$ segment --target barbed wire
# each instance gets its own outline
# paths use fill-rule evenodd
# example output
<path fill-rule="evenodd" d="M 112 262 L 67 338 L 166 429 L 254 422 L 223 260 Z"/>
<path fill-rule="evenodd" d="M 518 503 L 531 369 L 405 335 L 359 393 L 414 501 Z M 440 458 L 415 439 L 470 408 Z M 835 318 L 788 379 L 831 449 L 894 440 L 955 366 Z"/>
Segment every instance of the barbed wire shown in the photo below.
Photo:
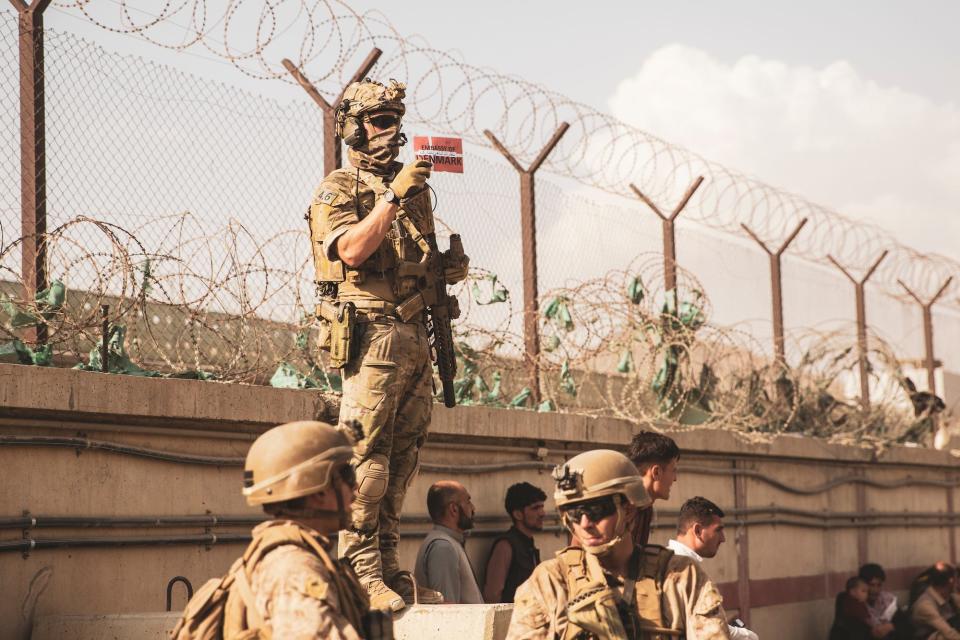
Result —
<path fill-rule="evenodd" d="M 543 296 L 541 326 L 545 349 L 541 362 L 547 400 L 538 409 L 613 416 L 643 423 L 680 426 L 709 425 L 760 437 L 788 431 L 848 442 L 932 442 L 935 427 L 931 412 L 914 402 L 891 348 L 871 335 L 871 383 L 876 389 L 875 401 L 867 412 L 845 398 L 844 379 L 858 362 L 853 331 L 827 333 L 807 331 L 793 337 L 797 365 L 786 370 L 766 356 L 748 333 L 710 324 L 710 300 L 692 275 L 681 270 L 678 302 L 662 286 L 659 255 L 640 255 L 627 267 L 571 287 L 552 290 Z M 107 305 L 112 340 L 119 326 L 121 344 L 111 344 L 110 370 L 138 375 L 168 374 L 264 384 L 281 370 L 329 381 L 337 378 L 317 357 L 312 306 L 312 260 L 306 231 L 284 230 L 259 242 L 236 220 L 214 230 L 185 213 L 149 221 L 131 230 L 81 215 L 57 227 L 42 238 L 57 269 L 53 287 L 62 287 L 57 297 L 43 293 L 35 300 L 23 300 L 18 265 L 19 238 L 0 248 L 0 279 L 3 283 L 0 335 L 15 341 L 24 328 L 44 323 L 49 331 L 49 359 L 93 368 L 102 336 L 101 305 Z M 461 372 L 456 384 L 461 404 L 530 407 L 521 337 L 509 329 L 522 311 L 511 307 L 509 294 L 490 272 L 475 268 L 466 282 L 454 289 L 464 312 L 456 327 Z M 473 320 L 475 310 L 499 304 L 502 321 L 497 326 Z M 281 268 L 266 259 L 279 245 L 290 260 Z M 140 237 L 162 238 L 158 246 L 146 246 Z M 286 309 L 285 320 L 274 319 L 278 309 Z"/>
<path fill-rule="evenodd" d="M 436 49 L 421 37 L 404 37 L 380 11 L 359 12 L 342 0 L 282 0 L 261 3 L 239 0 L 213 4 L 205 0 L 184 0 L 144 10 L 131 0 L 97 3 L 87 0 L 57 0 L 53 5 L 82 16 L 105 30 L 142 37 L 155 45 L 175 50 L 201 49 L 234 65 L 240 72 L 255 79 L 291 81 L 280 60 L 293 58 L 309 79 L 330 96 L 337 96 L 363 56 L 375 45 L 385 50 L 372 75 L 401 79 L 409 84 L 407 120 L 487 146 L 482 130 L 491 128 L 518 158 L 532 159 L 562 121 L 572 126 L 545 164 L 545 169 L 610 193 L 630 196 L 628 184 L 633 183 L 656 202 L 672 202 L 698 174 L 707 179 L 686 210 L 683 217 L 731 233 L 741 234 L 740 224 L 746 224 L 766 240 L 777 243 L 804 217 L 810 221 L 790 250 L 791 254 L 823 264 L 829 255 L 854 269 L 865 269 L 883 249 L 891 251 L 873 280 L 888 294 L 904 300 L 900 279 L 921 293 L 932 294 L 949 276 L 960 276 L 960 262 L 942 255 L 925 255 L 898 242 L 892 234 L 742 174 L 571 99 L 558 92 L 522 78 L 469 64 L 455 53 Z M 957 307 L 960 299 L 948 295 L 943 302 Z M 960 277 L 955 278 L 951 294 L 960 288 Z"/>

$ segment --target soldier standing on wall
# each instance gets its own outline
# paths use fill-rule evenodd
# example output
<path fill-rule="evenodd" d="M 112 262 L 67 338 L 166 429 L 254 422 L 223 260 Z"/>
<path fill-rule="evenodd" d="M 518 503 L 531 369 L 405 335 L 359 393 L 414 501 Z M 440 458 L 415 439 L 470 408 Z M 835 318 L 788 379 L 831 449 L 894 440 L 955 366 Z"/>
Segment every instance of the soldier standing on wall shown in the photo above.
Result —
<path fill-rule="evenodd" d="M 313 197 L 309 218 L 319 294 L 317 313 L 321 322 L 321 348 L 329 350 L 331 367 L 342 368 L 343 395 L 339 419 L 340 429 L 363 430 L 354 452 L 359 491 L 353 506 L 351 526 L 341 535 L 341 552 L 347 557 L 369 594 L 372 608 L 399 610 L 414 600 L 414 586 L 398 568 L 399 518 L 405 493 L 415 474 L 431 418 L 433 372 L 424 313 L 428 291 L 439 283 L 427 264 L 434 224 L 430 190 L 426 182 L 433 165 L 421 159 L 404 166 L 395 160 L 406 137 L 400 132 L 406 86 L 393 80 L 386 86 L 368 79 L 349 85 L 337 110 L 337 132 L 349 148 L 349 166 L 327 175 Z M 469 260 L 445 256 L 443 278 L 448 285 L 464 280 Z M 442 601 L 438 593 L 418 588 L 420 603 Z"/>

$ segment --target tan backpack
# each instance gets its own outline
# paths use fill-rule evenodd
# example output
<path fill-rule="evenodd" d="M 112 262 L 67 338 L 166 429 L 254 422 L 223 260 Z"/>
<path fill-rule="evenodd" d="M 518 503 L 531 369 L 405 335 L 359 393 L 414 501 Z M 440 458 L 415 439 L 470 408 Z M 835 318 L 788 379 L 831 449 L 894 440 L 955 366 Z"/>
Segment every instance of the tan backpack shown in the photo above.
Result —
<path fill-rule="evenodd" d="M 280 522 L 259 531 L 245 551 L 244 555 L 235 562 L 224 576 L 207 581 L 189 601 L 181 618 L 171 633 L 170 640 L 270 640 L 272 633 L 259 614 L 249 580 L 260 561 L 270 551 L 279 546 L 293 544 L 311 551 L 319 556 L 335 581 L 339 582 L 336 566 L 318 540 L 306 530 L 292 522 Z M 351 607 L 343 612 L 359 631 L 363 625 L 361 607 Z"/>

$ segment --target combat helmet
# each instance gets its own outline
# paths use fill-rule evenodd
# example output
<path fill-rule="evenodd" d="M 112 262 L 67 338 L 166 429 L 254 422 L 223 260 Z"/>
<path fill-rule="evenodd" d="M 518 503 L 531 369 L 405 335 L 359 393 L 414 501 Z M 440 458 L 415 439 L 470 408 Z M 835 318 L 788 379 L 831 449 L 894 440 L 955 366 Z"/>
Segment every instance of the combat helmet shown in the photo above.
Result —
<path fill-rule="evenodd" d="M 250 506 L 281 502 L 305 496 L 325 490 L 332 485 L 333 472 L 338 466 L 350 463 L 352 456 L 351 442 L 345 434 L 329 424 L 316 421 L 297 421 L 275 427 L 262 434 L 249 449 L 245 462 L 243 494 Z"/>
<path fill-rule="evenodd" d="M 553 477 L 556 482 L 555 501 L 567 529 L 573 533 L 573 524 L 564 509 L 575 504 L 607 496 L 623 496 L 615 499 L 618 517 L 614 539 L 602 545 L 584 547 L 587 551 L 596 555 L 605 555 L 623 538 L 626 526 L 623 509 L 624 500 L 638 509 L 648 508 L 653 502 L 643 485 L 642 477 L 631 460 L 621 453 L 612 450 L 596 449 L 579 454 L 553 470 Z"/>
<path fill-rule="evenodd" d="M 367 78 L 362 81 L 351 83 L 344 92 L 343 97 L 336 110 L 336 132 L 348 147 L 353 147 L 364 144 L 364 131 L 361 121 L 363 115 L 376 111 L 393 111 L 403 117 L 405 110 L 404 102 L 406 85 L 392 79 L 385 85 Z"/>

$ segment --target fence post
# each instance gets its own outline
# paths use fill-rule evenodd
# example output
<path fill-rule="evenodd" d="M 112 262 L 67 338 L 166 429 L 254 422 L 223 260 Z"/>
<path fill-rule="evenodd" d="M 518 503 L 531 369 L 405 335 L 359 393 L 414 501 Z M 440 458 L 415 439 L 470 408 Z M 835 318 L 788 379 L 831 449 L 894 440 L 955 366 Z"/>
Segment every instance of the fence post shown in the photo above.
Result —
<path fill-rule="evenodd" d="M 770 265 L 772 296 L 772 307 L 773 329 L 774 351 L 777 363 L 782 369 L 786 368 L 782 289 L 781 260 L 782 255 L 808 221 L 804 217 L 776 252 L 772 252 L 753 230 L 742 222 L 741 227 L 756 241 L 768 256 Z"/>
<path fill-rule="evenodd" d="M 495 136 L 490 130 L 484 130 L 484 134 L 490 141 L 494 148 L 504 156 L 520 175 L 521 224 L 523 289 L 524 293 L 524 334 L 525 356 L 529 371 L 529 386 L 535 406 L 541 402 L 539 367 L 540 346 L 539 341 L 539 300 L 537 266 L 535 174 L 570 126 L 563 121 L 553 135 L 527 169 L 523 168 L 518 161 Z"/>
<path fill-rule="evenodd" d="M 326 101 L 315 87 L 289 59 L 283 59 L 282 64 L 298 83 L 321 109 L 323 113 L 324 159 L 324 175 L 328 175 L 342 166 L 342 151 L 339 137 L 336 132 L 336 108 L 342 100 L 343 94 L 349 85 L 360 80 L 366 76 L 382 54 L 381 49 L 373 48 L 338 96 L 334 100 L 332 105 Z"/>
<path fill-rule="evenodd" d="M 665 292 L 673 292 L 675 310 L 678 309 L 679 302 L 676 291 L 677 281 L 675 230 L 675 220 L 686 206 L 693 195 L 705 179 L 699 175 L 688 188 L 682 199 L 669 216 L 665 216 L 657 206 L 631 182 L 628 187 L 662 220 L 663 236 L 664 273 Z"/>
<path fill-rule="evenodd" d="M 953 280 L 951 275 L 942 285 L 935 295 L 926 302 L 922 301 L 917 294 L 910 289 L 901 279 L 896 280 L 901 286 L 920 306 L 922 311 L 925 352 L 925 365 L 929 393 L 936 395 L 935 372 L 936 366 L 934 356 L 933 338 L 932 307 L 942 295 Z"/>
<path fill-rule="evenodd" d="M 33 0 L 29 5 L 23 0 L 9 0 L 18 12 L 19 42 L 19 72 L 21 143 L 21 221 L 22 251 L 21 270 L 26 304 L 32 304 L 37 292 L 47 288 L 46 250 L 45 237 L 47 226 L 45 158 L 44 54 L 43 27 L 43 13 L 51 0 Z M 47 340 L 47 327 L 42 322 L 27 331 L 26 339 L 30 342 L 43 343 Z"/>
<path fill-rule="evenodd" d="M 870 404 L 867 353 L 867 342 L 864 285 L 888 254 L 889 250 L 884 250 L 859 281 L 854 278 L 847 269 L 842 266 L 832 255 L 828 255 L 828 260 L 844 274 L 855 287 L 858 354 L 858 363 L 860 379 L 861 397 L 861 410 L 868 411 Z"/>

